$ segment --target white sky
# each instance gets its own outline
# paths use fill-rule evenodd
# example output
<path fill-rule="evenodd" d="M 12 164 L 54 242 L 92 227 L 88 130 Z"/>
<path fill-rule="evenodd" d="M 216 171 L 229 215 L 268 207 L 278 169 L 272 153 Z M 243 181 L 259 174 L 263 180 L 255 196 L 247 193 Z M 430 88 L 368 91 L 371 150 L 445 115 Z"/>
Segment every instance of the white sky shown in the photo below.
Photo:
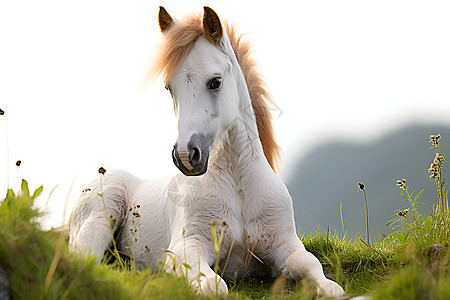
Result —
<path fill-rule="evenodd" d="M 177 172 L 171 160 L 171 150 L 177 135 L 171 99 L 161 83 L 144 92 L 138 90 L 151 56 L 151 49 L 156 46 L 160 35 L 157 20 L 159 5 L 164 5 L 171 15 L 179 18 L 189 12 L 202 10 L 203 5 L 211 6 L 221 17 L 233 22 L 255 44 L 255 54 L 281 113 L 274 113 L 274 119 L 279 143 L 284 151 L 283 173 L 287 180 L 293 170 L 289 168 L 306 151 L 330 138 L 365 141 L 412 122 L 438 122 L 450 125 L 450 1 L 356 1 L 171 1 L 1 1 L 0 9 L 0 106 L 6 113 L 0 126 L 0 194 L 4 195 L 7 185 L 16 189 L 22 177 L 28 180 L 33 188 L 43 184 L 46 192 L 38 204 L 44 207 L 51 189 L 58 186 L 46 205 L 51 212 L 46 225 L 59 225 L 63 219 L 63 208 L 67 200 L 69 211 L 84 185 L 97 176 L 98 167 L 125 169 L 142 178 L 153 178 Z M 7 137 L 9 141 L 9 175 L 6 167 L 8 156 L 6 141 Z M 18 170 L 13 163 L 22 159 L 22 165 Z"/>

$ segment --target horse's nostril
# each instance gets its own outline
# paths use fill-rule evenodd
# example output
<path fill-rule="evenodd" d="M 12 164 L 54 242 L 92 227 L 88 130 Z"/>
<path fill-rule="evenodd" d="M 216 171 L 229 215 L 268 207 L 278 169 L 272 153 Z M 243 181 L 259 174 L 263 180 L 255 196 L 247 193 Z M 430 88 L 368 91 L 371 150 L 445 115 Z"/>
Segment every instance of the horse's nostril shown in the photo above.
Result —
<path fill-rule="evenodd" d="M 200 163 L 201 159 L 201 152 L 199 148 L 198 147 L 194 147 L 190 150 L 189 155 L 189 159 L 192 166 L 196 166 Z"/>

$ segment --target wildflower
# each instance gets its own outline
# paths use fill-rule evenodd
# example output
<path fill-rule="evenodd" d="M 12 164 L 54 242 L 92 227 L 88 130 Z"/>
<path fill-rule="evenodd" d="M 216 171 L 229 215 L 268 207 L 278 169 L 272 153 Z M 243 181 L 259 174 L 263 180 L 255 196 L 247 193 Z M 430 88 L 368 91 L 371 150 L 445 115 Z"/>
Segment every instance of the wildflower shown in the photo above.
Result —
<path fill-rule="evenodd" d="M 439 139 L 441 138 L 440 134 L 436 134 L 438 135 L 430 135 L 430 141 L 428 141 L 432 143 L 432 146 L 437 146 L 435 147 L 439 146 Z"/>
<path fill-rule="evenodd" d="M 0 115 L 4 115 L 5 112 L 1 109 L 0 110 Z"/>
<path fill-rule="evenodd" d="M 21 164 L 21 160 L 17 160 L 16 162 L 16 166 L 19 167 Z"/>
<path fill-rule="evenodd" d="M 106 173 L 106 169 L 105 169 L 102 167 L 101 166 L 98 170 L 99 173 L 103 175 Z"/>
<path fill-rule="evenodd" d="M 403 178 L 402 180 L 397 180 L 396 182 L 397 186 L 403 190 L 406 190 L 406 179 Z"/>

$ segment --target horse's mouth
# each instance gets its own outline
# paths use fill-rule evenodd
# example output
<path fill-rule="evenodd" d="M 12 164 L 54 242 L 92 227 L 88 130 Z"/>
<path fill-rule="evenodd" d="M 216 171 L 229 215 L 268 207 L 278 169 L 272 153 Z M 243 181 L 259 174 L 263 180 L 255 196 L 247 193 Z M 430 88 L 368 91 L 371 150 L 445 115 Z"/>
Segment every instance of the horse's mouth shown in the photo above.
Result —
<path fill-rule="evenodd" d="M 202 159 L 201 163 L 196 165 L 190 170 L 183 164 L 177 150 L 175 144 L 172 154 L 173 161 L 175 165 L 184 175 L 189 176 L 199 176 L 204 174 L 207 172 L 209 155 L 209 151 L 205 153 L 204 151 L 202 154 Z M 190 162 L 190 163 L 192 167 L 192 163 Z"/>

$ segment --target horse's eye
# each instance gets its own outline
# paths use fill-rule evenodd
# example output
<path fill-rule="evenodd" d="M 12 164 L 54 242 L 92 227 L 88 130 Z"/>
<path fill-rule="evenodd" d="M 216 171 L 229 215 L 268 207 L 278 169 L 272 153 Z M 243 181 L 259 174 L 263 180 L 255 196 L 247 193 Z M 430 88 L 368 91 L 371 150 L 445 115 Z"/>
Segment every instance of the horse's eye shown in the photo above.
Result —
<path fill-rule="evenodd" d="M 211 79 L 208 84 L 208 88 L 211 90 L 217 90 L 221 87 L 222 83 L 222 79 L 221 77 L 218 77 Z"/>

